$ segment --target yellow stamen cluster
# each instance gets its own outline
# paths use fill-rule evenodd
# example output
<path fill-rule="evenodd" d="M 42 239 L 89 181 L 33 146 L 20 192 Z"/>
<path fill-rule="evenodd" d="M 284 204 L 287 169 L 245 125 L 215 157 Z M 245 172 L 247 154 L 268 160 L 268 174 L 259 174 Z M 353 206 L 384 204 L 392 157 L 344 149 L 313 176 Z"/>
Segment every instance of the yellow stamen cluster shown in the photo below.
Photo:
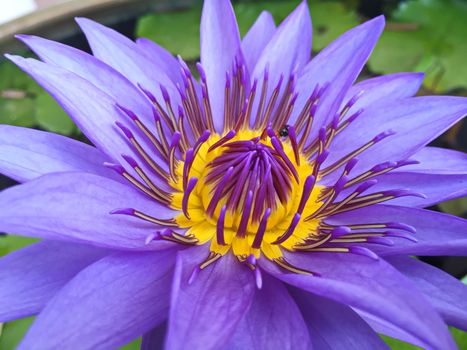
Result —
<path fill-rule="evenodd" d="M 241 207 L 226 212 L 223 232 L 224 242 L 218 242 L 216 235 L 217 223 L 221 208 L 226 202 L 225 197 L 220 201 L 211 217 L 206 211 L 212 197 L 216 184 L 208 183 L 205 179 L 209 172 L 209 164 L 223 153 L 226 148 L 222 146 L 209 150 L 221 137 L 215 133 L 205 142 L 201 146 L 197 152 L 190 170 L 189 177 L 196 177 L 198 180 L 188 199 L 188 216 L 182 213 L 175 218 L 178 226 L 189 229 L 186 234 L 196 238 L 201 245 L 211 241 L 210 249 L 214 254 L 224 255 L 232 248 L 233 254 L 242 260 L 253 254 L 258 259 L 262 252 L 268 259 L 273 260 L 283 257 L 281 248 L 292 250 L 294 246 L 304 243 L 308 238 L 317 236 L 320 219 L 302 220 L 317 211 L 322 204 L 318 199 L 323 187 L 315 185 L 305 206 L 299 222 L 295 228 L 293 235 L 283 242 L 278 244 L 273 243 L 287 231 L 299 206 L 305 180 L 312 172 L 313 168 L 309 161 L 300 154 L 299 165 L 295 160 L 293 150 L 288 139 L 282 142 L 284 152 L 290 160 L 298 173 L 298 181 L 291 176 L 292 189 L 289 198 L 286 203 L 277 202 L 276 208 L 272 210 L 268 219 L 265 233 L 260 248 L 256 249 L 252 247 L 256 235 L 258 231 L 259 223 L 252 220 L 250 215 L 245 237 L 240 237 L 237 232 L 243 212 Z M 175 190 L 171 205 L 174 209 L 182 210 L 182 202 L 184 194 L 183 179 L 184 162 L 178 162 L 177 167 L 177 179 L 170 184 Z M 226 143 L 244 140 L 250 140 L 261 136 L 261 133 L 248 130 L 237 132 L 237 135 Z M 271 147 L 270 140 L 266 137 L 258 141 L 265 145 Z"/>

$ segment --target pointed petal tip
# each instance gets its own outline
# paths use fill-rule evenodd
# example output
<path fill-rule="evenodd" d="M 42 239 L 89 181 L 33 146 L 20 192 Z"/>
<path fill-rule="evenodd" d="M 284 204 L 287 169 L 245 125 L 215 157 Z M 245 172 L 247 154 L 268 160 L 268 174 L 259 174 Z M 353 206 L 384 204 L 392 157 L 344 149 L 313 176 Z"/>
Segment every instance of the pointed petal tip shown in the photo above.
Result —
<path fill-rule="evenodd" d="M 304 8 L 308 8 L 308 1 L 306 0 L 302 0 L 301 2 L 297 7 L 297 8 L 300 7 Z"/>
<path fill-rule="evenodd" d="M 28 59 L 19 55 L 16 55 L 7 53 L 3 55 L 6 56 L 4 57 L 20 67 L 22 67 L 24 64 Z M 28 60 L 32 60 L 34 59 L 30 59 Z"/>
<path fill-rule="evenodd" d="M 26 40 L 31 39 L 35 37 L 36 36 L 25 34 L 15 34 L 14 37 L 19 40 L 23 42 L 28 41 Z"/>
<path fill-rule="evenodd" d="M 380 15 L 376 17 L 375 17 L 367 22 L 371 22 L 376 24 L 385 26 L 383 25 L 385 25 L 385 17 L 384 15 Z"/>
<path fill-rule="evenodd" d="M 258 17 L 258 18 L 261 17 L 268 17 L 269 20 L 273 20 L 271 21 L 274 22 L 274 18 L 271 12 L 267 11 L 268 10 L 263 10 Z"/>
<path fill-rule="evenodd" d="M 376 35 L 378 37 L 380 36 L 383 31 L 385 27 L 385 17 L 384 15 L 380 15 L 369 20 L 350 30 L 351 31 L 352 31 L 357 28 L 361 28 L 361 29 L 365 28 L 365 30 L 369 30 L 373 31 Z"/>
<path fill-rule="evenodd" d="M 425 72 L 413 72 L 412 74 L 419 77 L 420 79 L 424 79 L 425 77 Z"/>
<path fill-rule="evenodd" d="M 293 11 L 286 19 L 294 17 L 299 18 L 308 19 L 311 23 L 310 9 L 309 11 L 308 1 L 304 0 L 293 10 Z"/>
<path fill-rule="evenodd" d="M 396 76 L 397 76 L 409 78 L 420 81 L 420 83 L 424 80 L 425 76 L 425 73 L 423 72 L 397 72 L 399 73 L 394 73 L 391 75 Z"/>
<path fill-rule="evenodd" d="M 91 20 L 85 17 L 77 16 L 75 17 L 74 18 L 74 19 L 78 24 L 87 22 L 91 22 Z"/>
<path fill-rule="evenodd" d="M 119 209 L 115 209 L 109 212 L 109 214 L 114 215 L 119 215 L 117 214 L 126 215 L 133 215 L 135 211 L 133 208 L 117 208 Z"/>
<path fill-rule="evenodd" d="M 84 30 L 84 28 L 87 28 L 95 26 L 105 27 L 105 26 L 93 20 L 86 17 L 74 17 L 75 22 L 76 22 L 81 29 Z"/>

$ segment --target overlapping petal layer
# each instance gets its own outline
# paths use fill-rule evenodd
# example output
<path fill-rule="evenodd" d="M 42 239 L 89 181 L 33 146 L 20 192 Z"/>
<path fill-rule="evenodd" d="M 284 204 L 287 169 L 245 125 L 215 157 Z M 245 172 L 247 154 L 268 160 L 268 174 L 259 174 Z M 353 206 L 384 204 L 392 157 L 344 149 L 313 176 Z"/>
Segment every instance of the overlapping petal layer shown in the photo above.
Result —
<path fill-rule="evenodd" d="M 165 348 L 170 350 L 185 349 L 216 349 L 225 344 L 235 331 L 236 327 L 247 312 L 255 292 L 255 288 L 253 275 L 249 273 L 242 266 L 235 262 L 233 256 L 227 256 L 219 261 L 216 265 L 207 267 L 204 271 L 197 270 L 200 259 L 203 255 L 209 253 L 205 247 L 179 251 L 176 265 L 172 291 L 168 330 Z M 192 272 L 200 274 L 195 277 Z"/>
<path fill-rule="evenodd" d="M 95 175 L 83 173 L 57 173 L 47 175 L 4 191 L 0 195 L 0 205 L 3 209 L 0 213 L 0 231 L 55 240 L 63 240 L 119 249 L 126 249 L 149 250 L 166 248 L 168 244 L 156 242 L 146 245 L 145 242 L 149 234 L 158 229 L 151 224 L 142 222 L 127 216 L 111 215 L 110 212 L 117 208 L 133 207 L 151 213 L 155 212 L 160 217 L 171 218 L 175 214 L 171 209 L 158 205 L 135 190 L 118 182 Z"/>
<path fill-rule="evenodd" d="M 109 159 L 96 148 L 60 135 L 31 129 L 4 125 L 0 125 L 0 173 L 12 178 L 20 182 L 25 182 L 49 173 L 60 172 L 77 171 L 86 172 L 113 179 L 119 178 L 111 171 L 102 165 Z"/>
<path fill-rule="evenodd" d="M 271 277 L 266 275 L 264 281 L 262 289 L 256 292 L 251 306 L 247 313 L 239 324 L 229 344 L 226 348 L 231 350 L 240 349 L 252 349 L 256 350 L 267 349 L 310 349 L 311 345 L 311 341 L 307 326 L 298 307 L 283 284 Z"/>
<path fill-rule="evenodd" d="M 50 241 L 43 241 L 14 252 L 0 259 L 0 321 L 3 322 L 35 314 L 41 311 L 50 299 L 70 280 L 82 269 L 110 253 L 111 251 L 84 245 Z"/>
<path fill-rule="evenodd" d="M 161 323 L 167 317 L 174 253 L 167 252 L 125 253 L 116 253 L 100 260 L 83 270 L 59 291 L 40 314 L 23 340 L 18 349 L 51 349 L 55 348 L 68 349 L 109 349 L 121 346 Z"/>
<path fill-rule="evenodd" d="M 443 317 L 448 324 L 467 331 L 467 286 L 455 278 L 444 272 L 432 266 L 412 258 L 401 256 L 396 256 L 392 257 L 386 257 L 385 259 L 416 284 L 417 288 L 429 299 L 431 303 Z"/>
<path fill-rule="evenodd" d="M 401 332 L 413 337 L 429 348 L 444 349 L 455 349 L 455 345 L 446 326 L 438 314 L 413 284 L 394 268 L 382 260 L 375 261 L 367 257 L 341 254 L 316 253 L 312 255 L 300 254 L 289 254 L 289 260 L 297 266 L 321 273 L 321 278 L 297 274 L 285 274 L 278 270 L 266 261 L 262 261 L 262 267 L 275 277 L 285 282 L 310 292 L 332 299 L 368 313 L 390 324 Z M 425 319 L 423 323 L 418 322 L 421 318 Z"/>
<path fill-rule="evenodd" d="M 295 288 L 292 293 L 297 303 L 302 311 L 303 316 L 308 325 L 314 349 L 325 350 L 366 350 L 387 349 L 389 348 L 368 325 L 359 317 L 357 313 L 347 306 L 339 303 Z M 340 322 L 335 322 L 337 318 Z"/>
<path fill-rule="evenodd" d="M 390 247 L 385 247 L 375 246 L 371 249 L 382 255 L 450 255 L 467 255 L 467 238 L 465 234 L 467 231 L 467 220 L 450 215 L 427 210 L 414 208 L 385 205 L 377 205 L 337 215 L 327 219 L 327 221 L 339 225 L 346 225 L 360 223 L 364 217 L 365 223 L 373 223 L 390 222 L 396 218 L 402 222 L 415 228 L 416 232 L 413 237 L 418 241 L 415 243 L 405 239 L 394 239 L 394 246 Z"/>

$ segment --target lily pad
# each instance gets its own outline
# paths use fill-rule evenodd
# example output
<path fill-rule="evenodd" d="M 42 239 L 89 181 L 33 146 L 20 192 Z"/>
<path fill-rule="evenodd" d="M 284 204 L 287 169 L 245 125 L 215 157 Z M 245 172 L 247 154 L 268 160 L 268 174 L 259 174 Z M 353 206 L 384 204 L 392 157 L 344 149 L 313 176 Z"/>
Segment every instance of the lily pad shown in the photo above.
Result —
<path fill-rule="evenodd" d="M 467 16 L 467 3 L 456 0 L 413 0 L 402 3 L 392 15 L 387 28 L 383 34 L 369 61 L 369 68 L 376 73 L 391 73 L 401 71 L 423 71 L 427 74 L 424 83 L 425 87 L 434 92 L 439 92 L 466 87 L 467 75 L 467 67 L 464 60 L 467 55 L 467 27 L 465 20 Z"/>
<path fill-rule="evenodd" d="M 0 257 L 5 255 L 9 253 L 27 246 L 38 241 L 38 239 L 34 238 L 18 236 L 14 235 L 0 235 Z"/>
<path fill-rule="evenodd" d="M 34 108 L 35 108 L 32 90 L 37 91 L 38 85 L 22 71 L 9 61 L 0 61 L 0 123 L 27 127 L 35 125 L 34 114 Z"/>
<path fill-rule="evenodd" d="M 394 338 L 389 337 L 384 335 L 380 335 L 384 342 L 389 345 L 390 349 L 395 350 L 422 350 L 422 348 L 416 346 L 402 341 Z"/>
<path fill-rule="evenodd" d="M 467 197 L 462 197 L 464 198 L 460 198 L 444 202 L 439 204 L 439 207 L 445 212 L 453 215 L 460 216 L 465 215 L 467 212 Z"/>
<path fill-rule="evenodd" d="M 6 124 L 26 127 L 30 127 L 35 125 L 34 114 L 35 105 L 33 99 L 24 97 L 25 98 L 8 98 L 0 97 L 0 124 Z"/>
<path fill-rule="evenodd" d="M 0 349 L 11 350 L 15 349 L 19 344 L 35 317 L 29 317 L 27 318 L 19 319 L 14 321 L 3 324 L 4 325 L 0 324 L 2 326 L 2 330 L 0 336 Z"/>
<path fill-rule="evenodd" d="M 8 60 L 2 60 L 0 63 L 0 90 L 10 89 L 19 90 L 27 92 L 35 92 L 41 89 L 37 83 L 30 77 L 10 61 Z"/>
<path fill-rule="evenodd" d="M 36 120 L 39 126 L 49 131 L 66 135 L 70 135 L 76 130 L 76 126 L 67 114 L 49 94 L 44 91 L 38 95 L 35 102 L 36 104 Z"/>
<path fill-rule="evenodd" d="M 119 348 L 119 350 L 138 350 L 141 348 L 141 344 L 142 340 L 143 339 L 139 338 L 135 340 L 122 347 Z"/>
<path fill-rule="evenodd" d="M 315 51 L 323 49 L 323 48 L 340 35 L 359 24 L 357 13 L 352 9 L 339 2 L 317 2 L 315 1 L 310 3 L 310 8 L 313 24 L 313 50 Z"/>
<path fill-rule="evenodd" d="M 76 129 L 75 125 L 54 99 L 47 94 L 42 87 L 37 84 L 32 78 L 9 61 L 4 60 L 0 62 L 0 124 L 6 124 L 18 126 L 29 127 L 39 126 L 48 131 L 69 135 L 74 133 Z"/>
<path fill-rule="evenodd" d="M 452 333 L 457 345 L 459 349 L 467 349 L 467 332 L 464 331 L 456 328 L 451 328 L 451 333 Z"/>
<path fill-rule="evenodd" d="M 168 50 L 173 54 L 180 55 L 185 59 L 189 60 L 193 60 L 199 57 L 199 27 L 200 9 L 197 7 L 184 11 L 161 13 L 154 13 L 143 16 L 138 20 L 136 28 L 136 36 L 150 39 Z"/>

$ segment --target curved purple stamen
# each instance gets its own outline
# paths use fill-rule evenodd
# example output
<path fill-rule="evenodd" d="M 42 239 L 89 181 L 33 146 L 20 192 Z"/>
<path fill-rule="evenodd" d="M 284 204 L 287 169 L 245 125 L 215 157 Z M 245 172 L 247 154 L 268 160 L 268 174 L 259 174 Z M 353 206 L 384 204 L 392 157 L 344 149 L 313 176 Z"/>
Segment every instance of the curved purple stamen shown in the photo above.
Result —
<path fill-rule="evenodd" d="M 259 249 L 261 246 L 262 241 L 266 230 L 267 224 L 268 219 L 271 213 L 271 208 L 267 208 L 264 213 L 262 218 L 255 236 L 255 238 L 252 245 L 252 248 Z"/>
<path fill-rule="evenodd" d="M 289 226 L 285 233 L 281 236 L 275 241 L 274 240 L 273 244 L 280 244 L 284 242 L 293 235 L 295 229 L 299 222 L 301 218 L 301 215 L 298 213 L 296 213 L 293 218 L 290 225 Z"/>
<path fill-rule="evenodd" d="M 190 219 L 190 217 L 188 211 L 188 203 L 190 195 L 195 187 L 199 179 L 195 177 L 191 177 L 189 181 L 186 189 L 183 196 L 182 203 L 182 210 L 185 216 L 189 219 Z"/>

